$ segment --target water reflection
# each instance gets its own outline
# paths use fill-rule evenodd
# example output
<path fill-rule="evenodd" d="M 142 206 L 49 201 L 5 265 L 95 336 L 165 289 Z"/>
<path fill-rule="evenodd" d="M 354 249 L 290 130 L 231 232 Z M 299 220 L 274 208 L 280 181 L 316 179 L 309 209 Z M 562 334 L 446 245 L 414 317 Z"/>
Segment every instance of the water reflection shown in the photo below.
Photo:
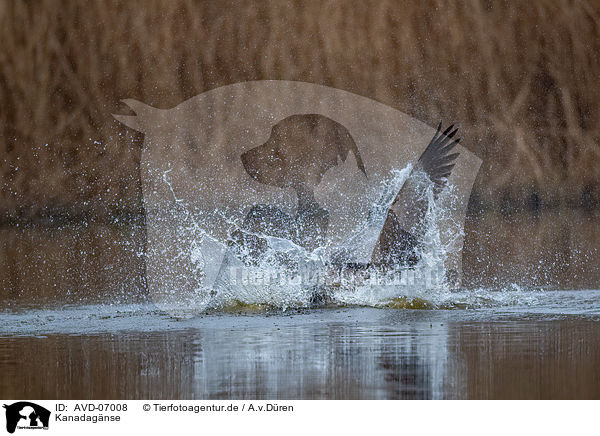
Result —
<path fill-rule="evenodd" d="M 509 283 L 515 283 L 526 286 L 540 286 L 563 289 L 584 288 L 597 288 L 600 281 L 600 214 L 575 210 L 564 210 L 556 209 L 537 214 L 527 214 L 523 213 L 503 216 L 492 213 L 484 214 L 468 221 L 465 227 L 465 247 L 463 253 L 463 270 L 466 286 L 502 287 Z"/>
<path fill-rule="evenodd" d="M 469 398 L 480 399 L 494 398 L 499 399 L 600 399 L 600 350 L 597 345 L 600 337 L 600 323 L 572 319 L 556 321 L 477 324 L 458 326 L 453 330 L 452 347 L 453 360 L 460 363 L 464 370 L 464 377 L 461 381 L 464 391 L 461 395 Z"/>
<path fill-rule="evenodd" d="M 466 311 L 409 311 L 376 310 L 377 316 L 357 317 L 364 309 L 346 309 L 343 315 L 317 311 L 303 316 L 265 316 L 248 328 L 249 317 L 240 317 L 225 326 L 220 322 L 177 321 L 181 327 L 173 328 L 163 318 L 141 317 L 128 321 L 98 313 L 70 314 L 62 319 L 53 312 L 0 322 L 0 393 L 3 398 L 88 398 L 92 399 L 149 398 L 282 398 L 600 398 L 600 323 L 589 314 L 598 314 L 598 295 L 573 292 L 567 297 L 555 292 L 536 310 L 544 316 L 513 312 L 512 321 L 494 319 L 485 314 L 465 318 Z M 58 228 L 0 228 L 0 308 L 55 305 L 91 300 L 107 303 L 144 297 L 143 226 L 91 224 Z M 472 285 L 498 285 L 515 280 L 561 287 L 597 286 L 600 281 L 600 229 L 595 215 L 557 212 L 537 216 L 481 217 L 467 225 L 464 265 L 465 280 Z M 103 322 L 116 326 L 107 333 L 93 333 Z M 529 294 L 524 290 L 515 305 Z"/>
<path fill-rule="evenodd" d="M 196 379 L 201 397 L 220 398 L 399 398 L 429 398 L 433 395 L 430 386 L 431 371 L 429 367 L 431 363 L 423 359 L 423 349 L 431 345 L 426 342 L 418 345 L 415 336 L 389 332 L 374 331 L 355 326 L 332 325 L 320 328 L 298 328 L 282 329 L 271 333 L 263 331 L 241 338 L 238 331 L 219 333 L 220 340 L 216 342 L 216 336 L 206 337 L 204 351 L 197 363 Z M 224 347 L 221 340 L 233 345 Z"/>
<path fill-rule="evenodd" d="M 240 317 L 239 323 L 213 328 L 193 328 L 170 331 L 76 335 L 56 334 L 45 337 L 0 337 L 0 391 L 3 398 L 176 399 L 306 399 L 335 398 L 340 399 L 517 398 L 600 398 L 600 349 L 596 346 L 600 333 L 600 323 L 586 319 L 499 321 L 461 321 L 427 311 L 388 311 L 377 323 L 361 321 L 348 309 L 348 321 L 344 322 L 280 322 L 279 318 L 262 326 L 245 327 L 245 317 Z"/>
<path fill-rule="evenodd" d="M 0 307 L 9 303 L 43 305 L 89 301 L 112 302 L 138 298 L 143 294 L 145 285 L 143 254 L 144 226 L 129 223 L 122 225 L 108 225 L 95 223 L 54 227 L 50 226 L 10 227 L 0 227 Z"/>

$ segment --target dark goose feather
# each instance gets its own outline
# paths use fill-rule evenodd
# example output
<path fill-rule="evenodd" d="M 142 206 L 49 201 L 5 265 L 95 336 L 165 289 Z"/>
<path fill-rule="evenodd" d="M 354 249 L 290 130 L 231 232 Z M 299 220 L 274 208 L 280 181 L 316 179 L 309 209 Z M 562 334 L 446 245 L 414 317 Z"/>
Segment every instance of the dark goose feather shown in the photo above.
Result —
<path fill-rule="evenodd" d="M 435 199 L 445 186 L 454 166 L 459 153 L 450 153 L 460 141 L 460 137 L 455 139 L 458 129 L 451 125 L 441 133 L 441 122 L 434 136 L 418 160 L 393 202 L 372 255 L 371 263 L 382 267 L 403 266 L 414 266 L 419 260 L 419 250 L 425 230 L 425 218 L 428 206 L 428 201 L 425 194 L 428 188 L 433 184 L 433 193 Z"/>

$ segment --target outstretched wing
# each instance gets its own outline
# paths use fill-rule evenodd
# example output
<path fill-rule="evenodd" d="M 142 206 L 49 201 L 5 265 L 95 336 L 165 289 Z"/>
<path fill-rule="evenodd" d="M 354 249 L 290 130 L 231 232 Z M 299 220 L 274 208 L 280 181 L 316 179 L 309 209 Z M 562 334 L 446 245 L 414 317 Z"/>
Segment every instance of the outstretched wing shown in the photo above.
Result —
<path fill-rule="evenodd" d="M 444 132 L 440 133 L 442 125 L 440 121 L 434 136 L 423 153 L 420 157 L 414 170 L 421 170 L 426 173 L 430 181 L 434 183 L 434 191 L 436 195 L 443 189 L 460 153 L 455 153 L 449 154 L 455 147 L 460 142 L 460 138 L 453 139 L 459 129 L 454 127 L 454 125 L 449 126 Z"/>
<path fill-rule="evenodd" d="M 458 129 L 452 125 L 442 132 L 440 123 L 434 136 L 414 166 L 409 176 L 392 203 L 385 222 L 372 255 L 371 263 L 385 266 L 400 265 L 411 266 L 416 264 L 419 260 L 418 249 L 421 244 L 425 229 L 425 221 L 428 204 L 427 191 L 433 183 L 434 198 L 442 191 L 460 153 L 450 153 L 456 146 L 461 139 L 454 139 Z"/>

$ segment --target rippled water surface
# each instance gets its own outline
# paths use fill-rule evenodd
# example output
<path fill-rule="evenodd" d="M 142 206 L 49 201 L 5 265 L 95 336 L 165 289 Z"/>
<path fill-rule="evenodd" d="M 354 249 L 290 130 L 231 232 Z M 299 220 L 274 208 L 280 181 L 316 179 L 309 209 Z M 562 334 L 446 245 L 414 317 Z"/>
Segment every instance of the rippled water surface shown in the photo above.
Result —
<path fill-rule="evenodd" d="M 326 398 L 380 399 L 475 398 L 600 398 L 600 291 L 526 291 L 517 289 L 504 291 L 463 291 L 454 294 L 458 309 L 445 310 L 351 307 L 338 307 L 297 311 L 263 310 L 251 314 L 250 307 L 180 319 L 149 304 L 68 306 L 54 309 L 12 306 L 0 312 L 0 390 L 3 398 L 104 398 L 119 399 L 154 398 L 193 399 L 226 398 L 305 399 Z"/>

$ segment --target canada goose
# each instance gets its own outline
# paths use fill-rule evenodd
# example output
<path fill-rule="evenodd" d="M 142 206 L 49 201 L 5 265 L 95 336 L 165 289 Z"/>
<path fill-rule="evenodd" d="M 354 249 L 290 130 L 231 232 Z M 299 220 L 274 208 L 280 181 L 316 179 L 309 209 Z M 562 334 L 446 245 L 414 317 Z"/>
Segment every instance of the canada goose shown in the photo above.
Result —
<path fill-rule="evenodd" d="M 314 197 L 314 190 L 327 170 L 337 165 L 339 160 L 346 160 L 351 151 L 354 155 L 359 169 L 366 177 L 367 173 L 359 151 L 351 135 L 345 127 L 329 118 L 316 114 L 302 114 L 288 117 L 273 126 L 270 137 L 265 143 L 242 154 L 241 159 L 246 172 L 257 182 L 283 188 L 294 188 L 298 199 L 298 211 L 295 217 L 290 216 L 276 207 L 267 205 L 257 205 L 251 208 L 243 223 L 242 229 L 232 232 L 231 245 L 239 247 L 243 246 L 255 261 L 267 250 L 267 241 L 255 235 L 261 234 L 288 239 L 308 249 L 316 248 L 324 239 L 328 225 L 328 212 L 319 206 Z M 450 152 L 461 140 L 453 139 L 458 130 L 451 126 L 441 133 L 441 122 L 435 134 L 392 203 L 376 245 L 373 251 L 370 264 L 381 267 L 414 266 L 419 260 L 418 250 L 422 244 L 428 202 L 426 195 L 427 188 L 432 186 L 435 198 L 444 187 L 459 154 Z M 369 265 L 348 264 L 361 269 Z"/>
<path fill-rule="evenodd" d="M 424 233 L 426 229 L 426 215 L 428 207 L 428 200 L 426 196 L 426 190 L 431 187 L 435 199 L 443 189 L 460 153 L 449 154 L 460 141 L 460 138 L 453 139 L 458 130 L 452 125 L 442 132 L 440 123 L 433 138 L 419 158 L 405 182 L 393 201 L 388 213 L 383 227 L 372 254 L 371 264 L 390 268 L 396 265 L 407 266 L 414 266 L 420 259 L 418 251 L 422 244 Z"/>
<path fill-rule="evenodd" d="M 313 268 L 335 277 L 339 268 L 354 263 L 364 268 L 382 258 L 381 244 L 374 250 L 383 227 L 392 201 L 401 189 L 397 182 L 405 179 L 407 162 L 415 164 L 436 132 L 414 118 L 375 101 L 344 91 L 307 83 L 283 81 L 252 81 L 225 86 L 194 97 L 170 109 L 157 109 L 134 100 L 124 101 L 136 115 L 116 115 L 119 121 L 145 135 L 139 167 L 147 230 L 146 269 L 149 286 L 157 304 L 176 298 L 172 289 L 193 293 L 200 289 L 219 289 L 232 286 L 240 270 L 243 278 L 244 260 L 253 258 L 247 246 L 240 240 L 243 256 L 238 255 L 232 235 L 236 229 L 266 246 L 260 264 L 293 276 L 299 268 Z M 315 205 L 301 188 L 277 188 L 260 182 L 250 174 L 240 156 L 268 141 L 275 124 L 294 114 L 319 114 L 341 124 L 351 135 L 357 146 L 357 154 L 349 144 L 346 162 L 341 164 L 343 153 L 337 153 L 338 164 L 327 171 L 313 194 L 318 206 L 303 209 L 323 213 L 301 214 L 304 220 L 298 219 L 299 205 Z M 453 207 L 443 212 L 450 218 L 439 223 L 441 243 L 448 247 L 443 260 L 443 270 L 455 270 L 460 281 L 463 237 L 461 233 L 469 194 L 481 163 L 477 157 L 462 147 L 462 142 L 447 154 L 460 152 L 450 179 L 453 183 L 452 199 Z M 291 262 L 279 262 L 278 254 L 288 254 Z M 358 153 L 361 159 L 367 178 L 359 167 Z"/>

